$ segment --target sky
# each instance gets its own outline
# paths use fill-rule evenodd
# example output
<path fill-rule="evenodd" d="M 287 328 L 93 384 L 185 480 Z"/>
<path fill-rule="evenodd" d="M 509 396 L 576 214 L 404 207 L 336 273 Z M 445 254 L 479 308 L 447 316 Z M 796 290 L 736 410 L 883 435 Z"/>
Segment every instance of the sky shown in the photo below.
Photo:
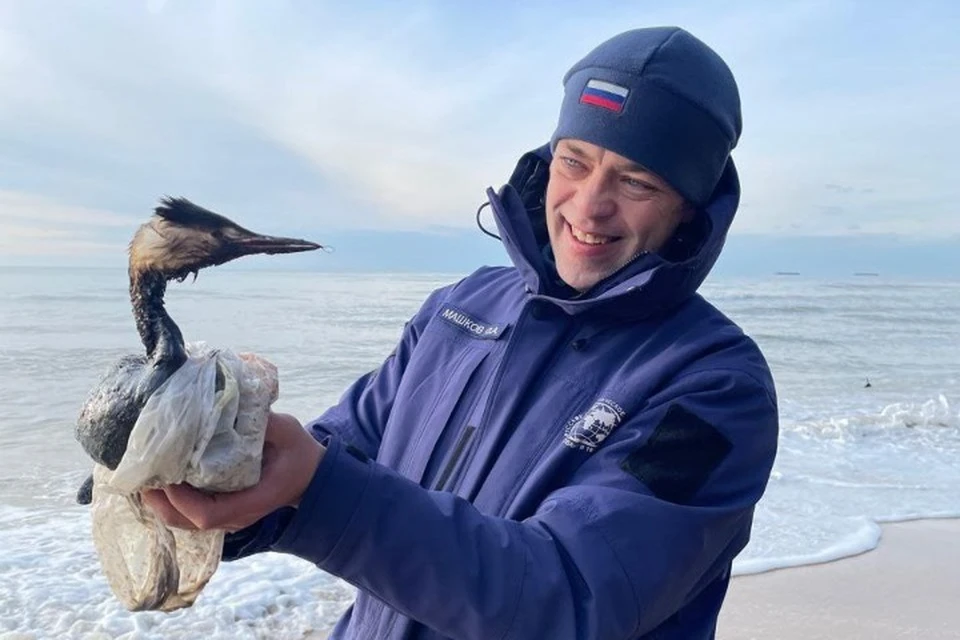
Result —
<path fill-rule="evenodd" d="M 960 278 L 960 2 L 938 2 L 780 2 L 491 0 L 481 3 L 434 1 L 383 2 L 132 0 L 86 2 L 0 0 L 0 265 L 123 266 L 128 239 L 163 195 L 184 196 L 260 232 L 309 238 L 334 247 L 333 253 L 244 259 L 281 268 L 444 271 L 507 261 L 500 245 L 476 229 L 475 215 L 487 188 L 503 185 L 521 153 L 547 142 L 556 123 L 564 71 L 596 45 L 620 31 L 641 26 L 679 25 L 706 42 L 727 61 L 739 83 L 745 131 L 734 153 L 744 193 L 720 268 L 744 274 L 792 270 L 841 274 L 854 270 Z"/>

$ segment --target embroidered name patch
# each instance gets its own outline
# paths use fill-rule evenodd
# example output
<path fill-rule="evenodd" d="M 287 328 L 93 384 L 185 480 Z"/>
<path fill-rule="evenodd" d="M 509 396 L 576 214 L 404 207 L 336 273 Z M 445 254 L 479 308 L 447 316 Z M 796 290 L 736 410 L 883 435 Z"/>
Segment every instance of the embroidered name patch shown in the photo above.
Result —
<path fill-rule="evenodd" d="M 490 339 L 495 340 L 499 338 L 505 328 L 501 325 L 487 323 L 476 319 L 461 311 L 449 306 L 445 306 L 440 310 L 439 315 L 442 319 L 465 331 L 476 338 L 483 339 Z"/>
<path fill-rule="evenodd" d="M 604 81 L 595 79 L 591 79 L 587 83 L 580 96 L 580 103 L 593 105 L 619 113 L 622 111 L 624 105 L 630 89 L 619 85 Z"/>
<path fill-rule="evenodd" d="M 599 399 L 584 413 L 576 416 L 569 421 L 565 429 L 564 444 L 569 447 L 586 451 L 592 453 L 622 421 L 625 413 L 618 404 L 608 399 Z"/>

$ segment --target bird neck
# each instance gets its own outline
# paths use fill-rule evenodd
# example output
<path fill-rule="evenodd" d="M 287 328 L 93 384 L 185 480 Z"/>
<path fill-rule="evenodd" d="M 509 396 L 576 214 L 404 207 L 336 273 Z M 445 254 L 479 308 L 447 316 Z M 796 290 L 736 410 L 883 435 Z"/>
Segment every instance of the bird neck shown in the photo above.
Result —
<path fill-rule="evenodd" d="M 130 296 L 137 329 L 149 358 L 172 361 L 178 366 L 186 359 L 182 335 L 177 325 L 165 310 L 164 299 L 166 288 L 166 278 L 159 272 L 150 270 L 139 272 L 130 271 Z"/>

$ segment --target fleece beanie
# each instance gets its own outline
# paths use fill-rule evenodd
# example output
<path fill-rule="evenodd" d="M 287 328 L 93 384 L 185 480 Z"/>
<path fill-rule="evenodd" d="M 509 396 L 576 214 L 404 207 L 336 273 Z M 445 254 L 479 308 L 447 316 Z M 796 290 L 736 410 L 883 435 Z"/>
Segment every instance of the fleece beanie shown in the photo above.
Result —
<path fill-rule="evenodd" d="M 564 95 L 557 127 L 551 139 L 551 149 L 563 138 L 575 138 L 601 146 L 638 163 L 661 177 L 696 207 L 707 203 L 741 134 L 741 118 L 739 92 L 731 71 L 718 54 L 685 30 L 675 27 L 655 27 L 626 31 L 602 43 L 573 66 L 564 76 Z"/>

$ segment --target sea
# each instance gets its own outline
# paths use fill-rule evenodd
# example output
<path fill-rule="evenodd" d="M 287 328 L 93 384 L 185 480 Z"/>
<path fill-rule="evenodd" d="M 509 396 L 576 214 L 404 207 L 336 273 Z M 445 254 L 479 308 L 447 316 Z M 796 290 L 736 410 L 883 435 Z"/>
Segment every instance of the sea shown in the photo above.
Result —
<path fill-rule="evenodd" d="M 883 522 L 960 516 L 960 281 L 913 281 L 871 276 L 812 279 L 799 274 L 750 279 L 710 278 L 700 291 L 760 343 L 776 379 L 781 420 L 779 452 L 769 486 L 757 509 L 752 540 L 733 565 L 737 575 L 828 561 L 872 550 L 879 543 Z M 92 466 L 74 440 L 73 428 L 81 403 L 105 369 L 120 356 L 140 351 L 122 269 L 19 268 L 0 268 L 0 639 L 67 638 L 265 638 L 290 639 L 329 629 L 355 595 L 352 587 L 301 560 L 271 553 L 221 565 L 193 607 L 170 613 L 126 611 L 112 594 L 103 575 L 92 540 L 89 509 L 74 504 L 74 493 Z M 308 420 L 332 404 L 355 378 L 377 366 L 392 348 L 406 322 L 429 292 L 462 274 L 347 274 L 245 270 L 228 266 L 200 273 L 196 282 L 171 283 L 166 306 L 190 341 L 259 354 L 278 366 L 281 392 L 274 408 Z"/>

